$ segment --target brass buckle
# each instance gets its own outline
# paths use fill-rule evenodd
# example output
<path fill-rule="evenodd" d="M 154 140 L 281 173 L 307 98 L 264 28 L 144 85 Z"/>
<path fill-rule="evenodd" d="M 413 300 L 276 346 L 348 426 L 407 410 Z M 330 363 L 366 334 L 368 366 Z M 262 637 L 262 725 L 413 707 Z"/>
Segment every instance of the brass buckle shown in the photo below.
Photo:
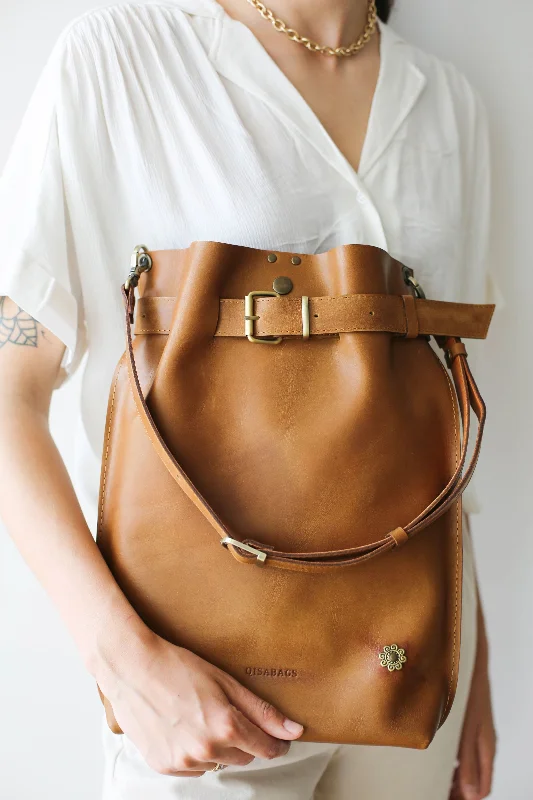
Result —
<path fill-rule="evenodd" d="M 279 297 L 278 293 L 274 291 L 250 291 L 244 298 L 245 305 L 244 306 L 245 334 L 251 343 L 277 344 L 282 341 L 282 337 L 258 337 L 254 336 L 254 321 L 260 318 L 254 312 L 254 298 L 258 296 L 270 296 Z"/>
<path fill-rule="evenodd" d="M 255 548 L 240 541 L 228 536 L 221 540 L 221 545 L 226 546 L 229 544 L 246 551 L 256 556 L 257 560 L 261 562 L 265 561 L 268 555 L 262 551 Z"/>

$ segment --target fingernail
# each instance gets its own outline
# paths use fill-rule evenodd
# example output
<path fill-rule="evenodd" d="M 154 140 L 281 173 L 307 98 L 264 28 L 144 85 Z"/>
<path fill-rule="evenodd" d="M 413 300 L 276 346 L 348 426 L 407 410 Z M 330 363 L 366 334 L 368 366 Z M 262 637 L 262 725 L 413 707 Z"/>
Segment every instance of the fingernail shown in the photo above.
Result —
<path fill-rule="evenodd" d="M 479 794 L 478 787 L 471 785 L 464 785 L 463 788 L 463 792 L 465 796 L 466 800 L 478 800 Z"/>
<path fill-rule="evenodd" d="M 303 730 L 303 726 L 289 719 L 285 719 L 283 724 L 286 730 L 291 734 L 296 735 L 300 734 Z"/>

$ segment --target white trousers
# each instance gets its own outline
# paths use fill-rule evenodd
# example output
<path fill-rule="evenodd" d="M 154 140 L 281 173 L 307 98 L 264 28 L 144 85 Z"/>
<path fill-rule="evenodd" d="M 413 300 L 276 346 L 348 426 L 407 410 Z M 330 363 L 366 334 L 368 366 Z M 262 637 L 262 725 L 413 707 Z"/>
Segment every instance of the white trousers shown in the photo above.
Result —
<path fill-rule="evenodd" d="M 112 734 L 103 717 L 102 728 L 105 762 L 103 800 L 385 800 L 392 796 L 397 800 L 448 800 L 469 691 L 476 650 L 476 591 L 472 544 L 466 525 L 464 525 L 464 552 L 462 636 L 457 694 L 448 718 L 427 750 L 414 750 L 402 748 L 322 744 L 293 741 L 287 755 L 271 760 L 257 758 L 245 767 L 230 766 L 216 773 L 208 772 L 199 778 L 180 778 L 160 775 L 148 767 L 133 742 L 125 735 Z"/>

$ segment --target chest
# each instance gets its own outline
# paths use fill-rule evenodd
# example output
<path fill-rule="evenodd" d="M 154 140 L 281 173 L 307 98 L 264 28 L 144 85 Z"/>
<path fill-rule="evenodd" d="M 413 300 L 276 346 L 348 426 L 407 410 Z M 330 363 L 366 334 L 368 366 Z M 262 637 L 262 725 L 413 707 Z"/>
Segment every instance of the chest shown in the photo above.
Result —
<path fill-rule="evenodd" d="M 310 120 L 323 128 L 334 146 L 346 160 L 353 171 L 358 172 L 369 124 L 373 101 L 379 77 L 379 51 L 376 43 L 372 42 L 368 49 L 348 58 L 329 57 L 305 52 L 299 60 L 287 58 L 285 52 L 279 66 L 294 88 L 299 99 L 305 105 Z M 327 57 L 329 60 L 324 69 L 324 61 Z"/>

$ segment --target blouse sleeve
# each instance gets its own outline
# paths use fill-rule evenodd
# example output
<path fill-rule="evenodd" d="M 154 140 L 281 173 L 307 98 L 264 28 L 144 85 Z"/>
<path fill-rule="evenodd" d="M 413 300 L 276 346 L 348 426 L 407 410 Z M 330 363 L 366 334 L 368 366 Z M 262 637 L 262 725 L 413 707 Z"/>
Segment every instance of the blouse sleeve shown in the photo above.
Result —
<path fill-rule="evenodd" d="M 463 173 L 465 177 L 464 186 L 464 208 L 462 260 L 458 274 L 459 285 L 457 293 L 459 301 L 475 303 L 495 303 L 498 310 L 504 305 L 504 299 L 497 282 L 491 255 L 490 241 L 492 205 L 491 198 L 491 158 L 490 135 L 486 109 L 478 91 L 469 85 L 470 95 L 469 133 L 465 137 Z M 479 384 L 483 396 L 483 380 L 489 360 L 487 356 L 489 344 L 487 340 L 468 340 L 466 344 L 471 368 L 475 379 Z M 481 504 L 475 475 L 463 496 L 463 510 L 468 513 L 481 512 Z"/>
<path fill-rule="evenodd" d="M 58 133 L 57 109 L 62 101 L 62 78 L 68 69 L 68 30 L 66 29 L 57 41 L 34 89 L 0 179 L 0 238 L 2 253 L 0 261 L 0 295 L 6 295 L 60 339 L 66 346 L 59 383 L 75 370 L 85 350 L 84 319 L 78 270 L 70 229 L 68 205 L 64 189 L 61 142 Z"/>

